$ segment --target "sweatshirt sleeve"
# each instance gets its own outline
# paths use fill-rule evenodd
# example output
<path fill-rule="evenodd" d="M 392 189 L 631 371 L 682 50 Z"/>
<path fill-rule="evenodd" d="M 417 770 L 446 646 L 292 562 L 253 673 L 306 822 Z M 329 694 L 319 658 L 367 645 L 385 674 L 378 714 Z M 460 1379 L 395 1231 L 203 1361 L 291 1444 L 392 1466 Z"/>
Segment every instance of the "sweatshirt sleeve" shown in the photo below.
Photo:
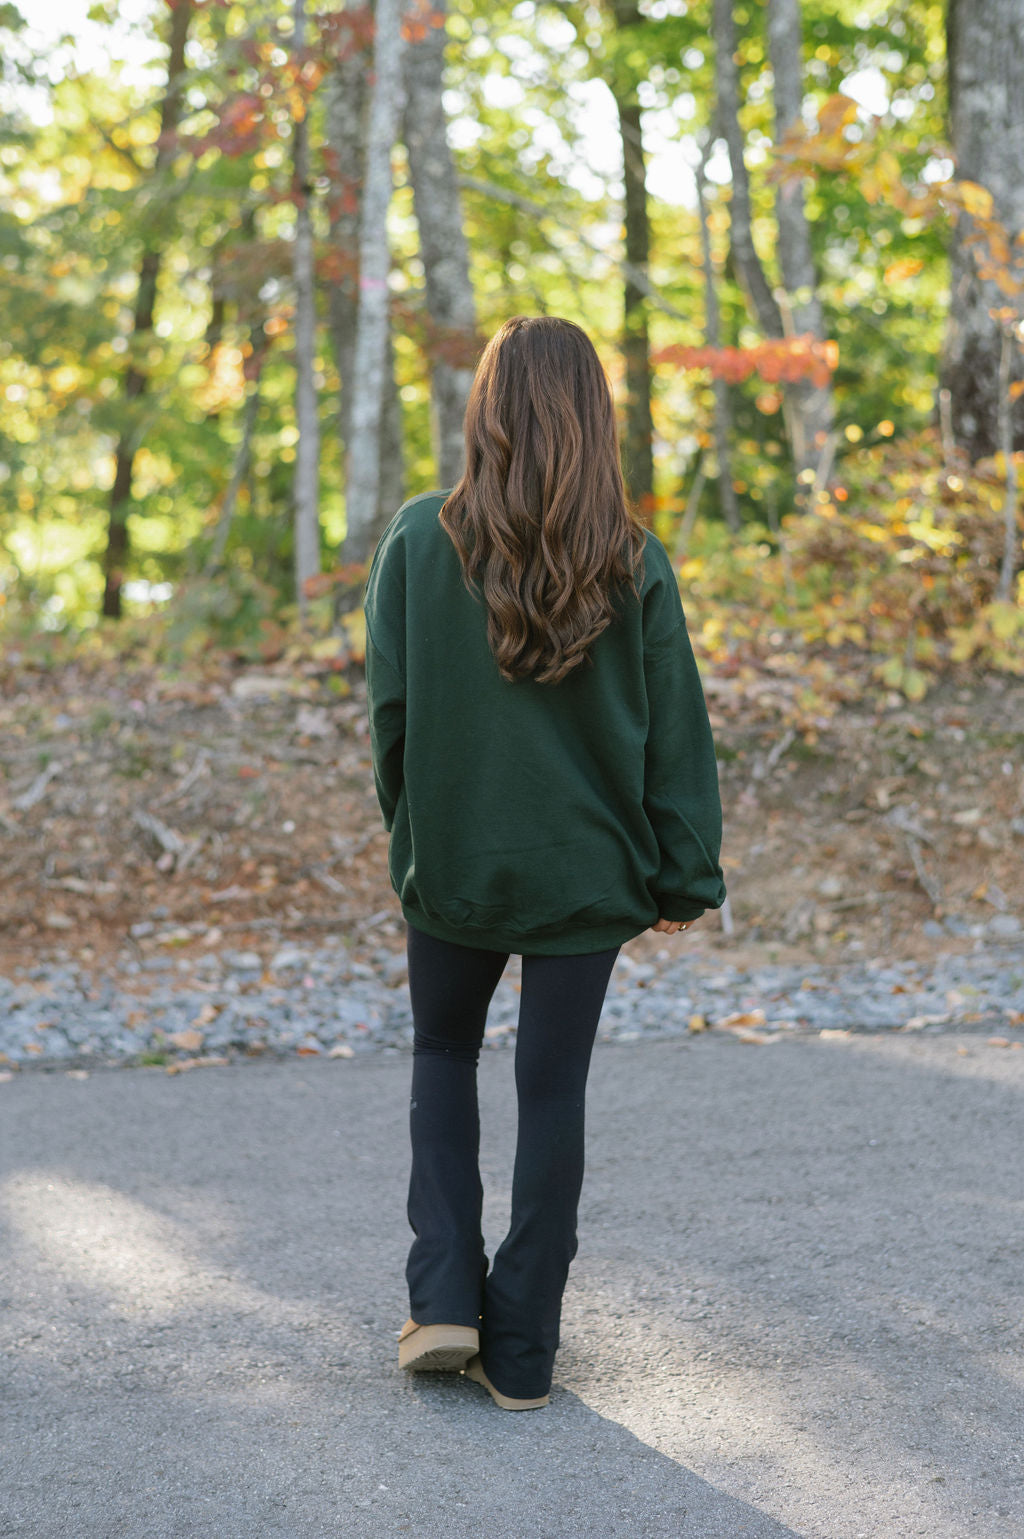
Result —
<path fill-rule="evenodd" d="M 402 786 L 406 724 L 404 591 L 400 556 L 385 535 L 371 565 L 365 598 L 367 708 L 376 792 L 387 832 L 391 831 Z"/>
<path fill-rule="evenodd" d="M 721 908 L 726 893 L 719 862 L 722 820 L 715 751 L 703 691 L 680 605 L 677 623 L 668 635 L 645 646 L 644 666 L 650 716 L 645 756 L 645 810 L 657 838 L 662 860 L 655 888 L 660 917 L 680 921 L 693 920 L 708 908 Z"/>
<path fill-rule="evenodd" d="M 375 645 L 368 629 L 365 660 L 372 762 L 377 796 L 386 830 L 391 831 L 402 786 L 406 712 L 404 681 Z"/>

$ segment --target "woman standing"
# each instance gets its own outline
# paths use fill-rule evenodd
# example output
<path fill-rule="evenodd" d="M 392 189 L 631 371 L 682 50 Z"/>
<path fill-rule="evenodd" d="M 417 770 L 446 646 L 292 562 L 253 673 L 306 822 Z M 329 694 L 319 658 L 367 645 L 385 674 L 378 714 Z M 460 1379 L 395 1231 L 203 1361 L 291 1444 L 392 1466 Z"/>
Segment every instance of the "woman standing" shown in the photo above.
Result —
<path fill-rule="evenodd" d="M 508 1410 L 547 1404 L 564 1289 L 577 1244 L 577 1207 L 583 1179 L 585 1088 L 598 1019 L 618 948 L 648 927 L 673 934 L 725 899 L 719 857 L 721 814 L 712 736 L 672 567 L 663 546 L 630 515 L 625 504 L 610 388 L 593 346 L 581 328 L 561 319 L 517 317 L 505 324 L 483 352 L 466 413 L 467 469 L 457 488 L 409 500 L 389 525 L 373 559 L 366 593 L 368 706 L 376 787 L 390 842 L 389 870 L 407 922 L 409 984 L 414 1021 L 409 1220 L 415 1236 L 407 1266 L 411 1317 L 399 1338 L 399 1364 L 410 1369 L 462 1368 Z M 509 1230 L 489 1269 L 483 1243 L 476 1069 L 490 999 L 511 953 L 523 956 L 515 1070 L 519 1117 Z"/>

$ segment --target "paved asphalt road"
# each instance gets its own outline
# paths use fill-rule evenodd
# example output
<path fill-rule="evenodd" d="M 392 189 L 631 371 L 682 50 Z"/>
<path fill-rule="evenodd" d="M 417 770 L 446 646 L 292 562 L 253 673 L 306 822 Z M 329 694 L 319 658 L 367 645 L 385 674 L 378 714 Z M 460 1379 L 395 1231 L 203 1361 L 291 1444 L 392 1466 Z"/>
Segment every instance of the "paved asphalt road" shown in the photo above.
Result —
<path fill-rule="evenodd" d="M 591 1081 L 588 1176 L 551 1407 L 521 1416 L 500 1412 L 479 1387 L 451 1375 L 403 1376 L 394 1365 L 395 1337 L 404 1315 L 407 1057 L 256 1062 L 168 1076 L 162 1069 L 22 1074 L 0 1086 L 0 1534 L 27 1539 L 443 1539 L 861 1539 L 1021 1539 L 1024 1529 L 1024 1054 L 969 1035 L 791 1039 L 754 1047 L 715 1034 L 684 1043 L 599 1046 Z M 489 1243 L 502 1233 L 513 1130 L 510 1053 L 488 1053 L 482 1066 Z"/>

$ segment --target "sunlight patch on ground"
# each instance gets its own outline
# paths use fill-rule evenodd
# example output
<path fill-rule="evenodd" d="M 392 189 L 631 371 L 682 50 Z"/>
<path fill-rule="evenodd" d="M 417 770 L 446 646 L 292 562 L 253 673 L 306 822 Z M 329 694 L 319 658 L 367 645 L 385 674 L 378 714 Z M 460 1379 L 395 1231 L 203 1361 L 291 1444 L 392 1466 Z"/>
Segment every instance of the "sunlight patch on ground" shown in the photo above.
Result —
<path fill-rule="evenodd" d="M 125 1315 L 166 1316 L 198 1304 L 250 1309 L 264 1301 L 263 1294 L 205 1266 L 197 1257 L 184 1228 L 135 1199 L 105 1184 L 73 1179 L 58 1173 L 38 1170 L 16 1174 L 0 1187 L 0 1208 L 13 1233 L 50 1270 L 72 1285 L 85 1286 L 105 1298 L 109 1307 Z"/>

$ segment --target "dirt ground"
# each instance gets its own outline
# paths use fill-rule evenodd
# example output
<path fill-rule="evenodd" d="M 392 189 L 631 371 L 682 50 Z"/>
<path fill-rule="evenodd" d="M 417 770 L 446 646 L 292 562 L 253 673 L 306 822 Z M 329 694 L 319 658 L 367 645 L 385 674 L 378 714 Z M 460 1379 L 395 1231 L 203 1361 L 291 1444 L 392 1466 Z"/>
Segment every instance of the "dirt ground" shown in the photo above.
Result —
<path fill-rule="evenodd" d="M 259 950 L 307 933 L 344 935 L 358 959 L 403 946 L 400 911 L 387 879 L 386 842 L 373 791 L 362 680 L 278 664 L 256 671 L 213 658 L 187 677 L 167 678 L 151 668 L 115 673 L 109 663 L 36 672 L 7 661 L 0 672 L 0 970 L 74 959 L 102 972 L 129 946 L 142 956 L 171 950 L 186 957 L 217 947 Z M 711 913 L 684 939 L 645 934 L 628 947 L 637 959 L 688 946 L 733 962 L 910 958 L 972 947 L 981 925 L 1007 932 L 1024 916 L 1024 683 L 996 679 L 969 687 L 944 685 L 915 706 L 886 697 L 849 706 L 812 732 L 787 726 L 786 700 L 709 675 L 705 682 L 719 749 L 726 831 L 723 859 L 731 899 L 726 921 Z"/>

